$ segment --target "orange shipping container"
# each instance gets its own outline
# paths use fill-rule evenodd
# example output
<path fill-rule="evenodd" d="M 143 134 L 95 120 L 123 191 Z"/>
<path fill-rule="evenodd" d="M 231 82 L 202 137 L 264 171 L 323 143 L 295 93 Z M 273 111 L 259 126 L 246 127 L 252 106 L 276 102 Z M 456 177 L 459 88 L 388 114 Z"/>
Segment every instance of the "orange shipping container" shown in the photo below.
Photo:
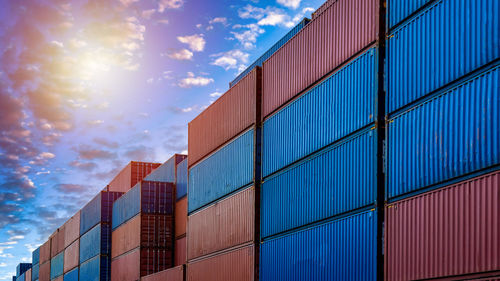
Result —
<path fill-rule="evenodd" d="M 172 252 L 168 250 L 149 248 L 136 248 L 136 249 L 112 259 L 111 266 L 111 281 L 135 281 L 140 279 L 140 277 L 150 275 L 169 268 L 173 266 L 172 257 Z"/>
<path fill-rule="evenodd" d="M 186 234 L 187 214 L 187 196 L 182 199 L 176 202 L 175 205 L 175 236 L 176 238 Z"/>
<path fill-rule="evenodd" d="M 250 187 L 216 203 L 189 216 L 187 238 L 188 260 L 190 260 L 249 242 L 254 241 L 254 224 L 255 188 Z"/>
<path fill-rule="evenodd" d="M 184 275 L 185 271 L 183 265 L 179 266 L 177 266 L 157 273 L 143 277 L 142 276 L 141 281 L 184 281 Z"/>
<path fill-rule="evenodd" d="M 51 244 L 51 258 L 55 257 L 58 254 L 64 250 L 65 229 L 65 228 L 64 224 L 63 226 L 59 228 L 50 236 Z"/>
<path fill-rule="evenodd" d="M 50 261 L 48 261 L 40 265 L 39 270 L 39 281 L 50 281 Z"/>
<path fill-rule="evenodd" d="M 50 261 L 51 257 L 51 241 L 50 239 L 44 243 L 40 248 L 40 254 L 39 263 L 42 264 L 48 261 Z"/>
<path fill-rule="evenodd" d="M 161 165 L 160 163 L 154 163 L 140 162 L 132 161 L 109 183 L 109 191 L 126 192 L 132 188 L 136 184 L 150 173 Z"/>
<path fill-rule="evenodd" d="M 137 248 L 140 244 L 141 236 L 140 238 L 141 222 L 141 213 L 117 228 L 112 232 L 111 257 L 114 258 L 133 249 Z"/>
<path fill-rule="evenodd" d="M 75 241 L 69 246 L 65 249 L 64 254 L 64 273 L 65 273 L 71 270 L 77 266 L 78 266 L 79 262 L 79 239 Z"/>
<path fill-rule="evenodd" d="M 25 281 L 30 281 L 32 278 L 32 270 L 31 268 L 29 269 L 25 272 Z"/>
<path fill-rule="evenodd" d="M 65 223 L 64 242 L 64 248 L 68 247 L 72 243 L 79 238 L 80 234 L 80 211 L 79 211 Z"/>
<path fill-rule="evenodd" d="M 187 268 L 187 281 L 217 281 L 226 280 L 249 281 L 254 281 L 254 261 L 255 249 L 253 245 L 243 248 L 220 254 L 192 262 L 188 263 Z"/>
<path fill-rule="evenodd" d="M 174 254 L 174 265 L 176 266 L 186 264 L 187 260 L 187 237 L 182 237 L 184 238 L 180 238 L 175 241 Z"/>

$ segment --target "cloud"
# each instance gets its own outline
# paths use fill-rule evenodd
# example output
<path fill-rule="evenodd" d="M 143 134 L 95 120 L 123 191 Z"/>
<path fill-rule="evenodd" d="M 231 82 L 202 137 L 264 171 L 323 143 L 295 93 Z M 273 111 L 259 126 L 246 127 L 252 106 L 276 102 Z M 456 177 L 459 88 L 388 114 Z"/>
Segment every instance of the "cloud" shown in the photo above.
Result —
<path fill-rule="evenodd" d="M 100 159 L 111 159 L 116 157 L 116 154 L 108 151 L 95 148 L 92 147 L 87 145 L 81 145 L 77 148 L 73 148 L 78 154 L 79 159 L 89 160 Z"/>
<path fill-rule="evenodd" d="M 156 9 L 150 9 L 148 10 L 144 10 L 141 12 L 141 16 L 146 19 L 150 19 L 152 15 L 156 12 Z"/>
<path fill-rule="evenodd" d="M 159 0 L 158 5 L 158 10 L 161 14 L 162 13 L 167 9 L 178 9 L 182 7 L 184 3 L 184 1 L 182 0 Z"/>
<path fill-rule="evenodd" d="M 88 123 L 86 124 L 91 125 L 95 125 L 93 126 L 97 125 L 100 125 L 104 123 L 104 121 L 102 120 L 90 120 L 86 122 Z"/>
<path fill-rule="evenodd" d="M 209 19 L 209 24 L 206 28 L 207 32 L 208 30 L 212 30 L 214 27 L 213 25 L 218 23 L 223 25 L 225 27 L 229 26 L 228 21 L 226 17 L 216 17 L 210 20 Z M 201 24 L 198 24 L 197 27 L 200 28 L 201 28 Z"/>
<path fill-rule="evenodd" d="M 94 138 L 93 141 L 97 144 L 104 146 L 111 149 L 118 148 L 119 146 L 120 145 L 116 142 L 106 140 L 108 139 L 100 138 Z"/>
<path fill-rule="evenodd" d="M 48 152 L 44 152 L 40 154 L 39 157 L 45 159 L 50 159 L 55 158 L 55 154 Z"/>
<path fill-rule="evenodd" d="M 90 189 L 90 187 L 85 185 L 75 184 L 59 184 L 54 187 L 61 192 L 66 193 L 72 193 L 81 194 L 85 192 Z"/>
<path fill-rule="evenodd" d="M 204 77 L 200 76 L 195 76 L 193 72 L 188 72 L 187 75 L 188 77 L 181 79 L 177 86 L 179 86 L 183 88 L 189 88 L 193 86 L 205 86 L 209 84 L 214 82 L 215 81 L 211 78 Z"/>
<path fill-rule="evenodd" d="M 257 20 L 257 24 L 261 26 L 280 26 L 288 28 L 291 28 L 297 24 L 301 20 L 302 20 L 306 13 L 315 11 L 309 7 L 304 8 L 292 18 L 291 16 L 281 9 L 274 7 L 269 6 L 265 8 L 256 7 L 249 4 L 244 7 L 238 10 L 238 14 L 240 18 L 247 19 L 253 19 Z M 283 0 L 283 2 L 286 2 L 291 5 L 298 0 Z M 294 6 L 289 6 L 292 8 Z"/>
<path fill-rule="evenodd" d="M 240 43 L 245 49 L 251 49 L 255 47 L 255 44 L 257 40 L 258 35 L 263 34 L 265 31 L 256 24 L 250 24 L 246 25 L 236 25 L 232 27 L 235 29 L 247 29 L 242 32 L 231 32 L 234 36 Z"/>
<path fill-rule="evenodd" d="M 283 13 L 280 11 L 269 11 L 264 18 L 263 18 L 258 21 L 258 25 L 269 25 L 274 26 L 285 23 L 289 17 L 288 15 Z"/>
<path fill-rule="evenodd" d="M 241 51 L 242 50 L 235 49 L 224 53 L 220 53 L 211 55 L 214 59 L 211 63 L 212 65 L 216 65 L 221 67 L 225 69 L 225 70 L 241 68 L 244 64 L 248 63 L 248 60 L 249 54 Z"/>
<path fill-rule="evenodd" d="M 221 92 L 215 91 L 217 92 L 214 92 L 208 95 L 211 97 L 212 97 L 216 98 L 219 97 L 223 95 L 223 93 Z"/>
<path fill-rule="evenodd" d="M 167 24 L 170 22 L 166 19 L 160 19 L 162 20 L 158 20 L 157 23 L 163 24 Z"/>
<path fill-rule="evenodd" d="M 193 51 L 195 52 L 199 52 L 203 51 L 206 43 L 205 39 L 203 38 L 203 34 L 193 34 L 195 35 L 185 36 L 178 36 L 177 39 L 182 43 L 188 44 L 189 48 Z"/>
<path fill-rule="evenodd" d="M 193 53 L 190 51 L 186 49 L 181 49 L 179 50 L 174 50 L 168 53 L 167 56 L 173 59 L 180 60 L 191 60 L 193 56 Z"/>
<path fill-rule="evenodd" d="M 127 7 L 131 4 L 140 1 L 138 0 L 119 0 L 123 5 Z"/>
<path fill-rule="evenodd" d="M 92 162 L 81 162 L 77 160 L 75 160 L 71 162 L 70 161 L 69 165 L 78 169 L 85 171 L 91 171 L 97 168 L 97 164 L 96 164 Z"/>
<path fill-rule="evenodd" d="M 124 154 L 124 156 L 128 159 L 132 161 L 154 161 L 155 159 L 155 153 L 153 148 L 140 145 L 138 146 L 130 147 Z"/>
<path fill-rule="evenodd" d="M 278 3 L 284 6 L 289 8 L 296 9 L 300 6 L 301 0 L 277 0 L 277 4 Z"/>

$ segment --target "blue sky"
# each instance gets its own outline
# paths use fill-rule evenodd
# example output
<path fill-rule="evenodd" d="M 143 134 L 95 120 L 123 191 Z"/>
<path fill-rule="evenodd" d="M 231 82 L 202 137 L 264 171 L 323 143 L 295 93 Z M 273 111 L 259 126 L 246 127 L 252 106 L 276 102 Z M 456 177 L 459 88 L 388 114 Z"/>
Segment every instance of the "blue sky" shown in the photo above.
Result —
<path fill-rule="evenodd" d="M 109 182 L 115 174 L 131 160 L 163 162 L 175 152 L 187 152 L 187 123 L 226 90 L 230 81 L 305 16 L 310 17 L 311 12 L 322 4 L 323 0 L 247 0 L 237 1 L 215 0 L 88 0 L 74 1 L 62 0 L 16 1 L 0 0 L 0 100 L 0 257 L 0 280 L 10 279 L 18 262 L 31 262 L 31 251 L 44 241 L 51 233 Z"/>

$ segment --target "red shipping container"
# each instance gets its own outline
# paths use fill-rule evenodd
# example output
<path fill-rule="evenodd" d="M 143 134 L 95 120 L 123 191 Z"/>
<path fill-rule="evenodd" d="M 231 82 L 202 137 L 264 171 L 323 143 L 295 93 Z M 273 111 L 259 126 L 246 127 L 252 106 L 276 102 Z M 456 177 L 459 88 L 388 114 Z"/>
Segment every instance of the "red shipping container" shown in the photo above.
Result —
<path fill-rule="evenodd" d="M 176 202 L 175 205 L 175 237 L 179 237 L 186 234 L 187 218 L 187 196 L 182 199 Z"/>
<path fill-rule="evenodd" d="M 262 72 L 263 85 L 262 102 L 262 117 L 266 117 L 313 84 L 351 58 L 378 39 L 379 23 L 379 0 L 339 0 L 328 7 L 268 59 L 263 63 Z"/>
<path fill-rule="evenodd" d="M 187 244 L 188 242 L 188 261 L 202 256 L 250 242 L 254 240 L 255 187 L 251 187 L 246 189 L 220 201 L 189 216 L 188 221 Z"/>
<path fill-rule="evenodd" d="M 169 268 L 173 266 L 172 258 L 172 254 L 171 250 L 147 248 L 136 248 L 135 250 L 126 253 L 113 259 L 111 265 L 111 281 L 135 281 L 140 279 L 140 277 L 150 275 Z"/>
<path fill-rule="evenodd" d="M 182 238 L 176 239 L 174 249 L 174 265 L 176 266 L 184 264 L 186 264 L 187 260 L 187 239 L 188 238 L 184 237 Z"/>
<path fill-rule="evenodd" d="M 63 251 L 65 247 L 64 248 L 65 240 L 64 242 L 65 236 L 65 227 L 63 224 L 63 226 L 59 228 L 52 234 L 50 238 L 51 242 L 51 258 L 55 257 L 55 256 Z"/>
<path fill-rule="evenodd" d="M 329 6 L 338 1 L 339 0 L 328 0 L 325 2 L 317 9 L 312 13 L 311 19 L 315 19 L 329 7 Z"/>
<path fill-rule="evenodd" d="M 254 281 L 254 261 L 255 249 L 253 245 L 221 254 L 220 254 L 192 262 L 188 263 L 187 268 L 187 281 L 217 281 L 226 280 L 249 281 Z"/>
<path fill-rule="evenodd" d="M 182 266 L 177 266 L 157 273 L 143 277 L 142 276 L 141 281 L 184 281 L 184 266 L 180 265 Z"/>
<path fill-rule="evenodd" d="M 112 231 L 112 244 L 111 257 L 114 258 L 140 246 L 146 248 L 150 247 L 172 251 L 174 242 L 173 233 L 173 220 L 171 216 L 165 215 L 143 214 L 141 213 Z"/>
<path fill-rule="evenodd" d="M 41 264 L 51 260 L 51 239 L 48 239 L 45 243 L 41 245 L 40 250 L 40 256 L 39 263 Z"/>
<path fill-rule="evenodd" d="M 40 265 L 39 270 L 39 281 L 50 281 L 50 261 L 48 261 Z"/>
<path fill-rule="evenodd" d="M 410 280 L 462 275 L 479 272 L 494 271 L 500 270 L 500 171 L 492 173 L 397 202 L 386 206 L 385 233 L 385 262 L 386 280 Z"/>
<path fill-rule="evenodd" d="M 188 162 L 188 166 L 190 167 L 228 141 L 254 124 L 259 116 L 257 116 L 257 100 L 260 100 L 260 91 L 261 71 L 259 67 L 253 70 L 188 124 L 188 149 L 189 153 Z"/>
<path fill-rule="evenodd" d="M 29 269 L 25 272 L 25 281 L 30 281 L 32 278 L 32 270 L 31 268 Z"/>
<path fill-rule="evenodd" d="M 126 192 L 134 186 L 141 180 L 162 164 L 158 163 L 154 163 L 140 162 L 132 161 L 122 170 L 119 173 L 109 184 L 109 191 Z"/>
<path fill-rule="evenodd" d="M 64 267 L 64 273 L 68 272 L 74 268 L 79 265 L 79 239 L 75 241 L 69 246 L 65 249 L 64 254 L 64 263 L 63 269 Z"/>
<path fill-rule="evenodd" d="M 64 237 L 64 247 L 65 249 L 67 247 L 80 237 L 80 211 L 77 212 L 77 213 L 66 222 L 64 228 L 65 228 Z"/>

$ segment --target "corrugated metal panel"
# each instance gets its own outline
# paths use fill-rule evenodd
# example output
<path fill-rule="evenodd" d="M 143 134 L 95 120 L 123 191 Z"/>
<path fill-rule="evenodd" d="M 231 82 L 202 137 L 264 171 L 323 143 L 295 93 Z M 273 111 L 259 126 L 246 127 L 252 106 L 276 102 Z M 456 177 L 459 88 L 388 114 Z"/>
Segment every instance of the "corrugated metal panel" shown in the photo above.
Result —
<path fill-rule="evenodd" d="M 21 275 L 16 277 L 16 281 L 26 281 L 25 274 L 24 273 L 22 274 Z"/>
<path fill-rule="evenodd" d="M 40 259 L 40 247 L 39 247 L 33 251 L 32 254 L 32 264 L 34 265 L 39 263 Z"/>
<path fill-rule="evenodd" d="M 109 191 L 126 192 L 134 186 L 141 180 L 162 164 L 156 163 L 140 162 L 132 161 L 109 183 Z"/>
<path fill-rule="evenodd" d="M 32 268 L 28 269 L 25 273 L 25 279 L 26 281 L 30 281 L 32 278 Z"/>
<path fill-rule="evenodd" d="M 64 275 L 63 281 L 78 281 L 79 279 L 79 269 L 78 267 L 65 274 Z M 81 279 L 84 280 L 88 280 L 86 279 Z"/>
<path fill-rule="evenodd" d="M 52 280 L 53 281 L 63 281 L 63 276 L 62 275 Z"/>
<path fill-rule="evenodd" d="M 377 191 L 376 186 L 376 148 L 377 139 L 375 130 L 371 130 L 363 134 L 320 153 L 264 181 L 261 190 L 261 237 L 266 237 L 368 205 L 376 202 Z"/>
<path fill-rule="evenodd" d="M 377 81 L 377 48 L 372 48 L 294 101 L 265 121 L 263 125 L 263 141 L 262 172 L 265 177 L 303 157 L 373 122 L 376 115 Z"/>
<path fill-rule="evenodd" d="M 288 235 L 267 241 L 261 244 L 260 269 L 260 281 L 282 281 L 307 280 L 311 281 L 328 280 L 376 280 L 377 272 L 376 250 L 377 246 L 376 236 L 377 232 L 377 216 L 376 211 L 370 211 L 337 220 L 304 230 L 292 233 Z"/>
<path fill-rule="evenodd" d="M 39 263 L 41 264 L 47 262 L 45 261 L 50 261 L 50 251 L 51 247 L 50 242 L 50 238 L 49 240 L 42 244 L 42 246 L 40 246 L 40 259 Z"/>
<path fill-rule="evenodd" d="M 30 263 L 19 263 L 16 268 L 16 277 L 18 277 L 28 270 L 33 265 Z"/>
<path fill-rule="evenodd" d="M 242 72 L 231 82 L 229 84 L 230 87 L 232 87 L 236 84 L 253 69 L 258 66 L 262 66 L 262 63 L 266 60 L 282 46 L 294 36 L 306 25 L 310 22 L 310 19 L 305 18 L 294 27 L 278 41 L 261 56 Z"/>
<path fill-rule="evenodd" d="M 183 197 L 187 195 L 188 177 L 188 160 L 186 159 L 179 163 L 177 167 L 176 186 L 176 197 L 178 200 Z"/>
<path fill-rule="evenodd" d="M 111 271 L 111 262 L 109 257 L 103 256 L 97 256 L 85 262 L 80 265 L 79 279 L 82 281 L 111 281 L 110 269 Z"/>
<path fill-rule="evenodd" d="M 183 236 L 186 232 L 187 222 L 187 199 L 185 196 L 184 198 L 180 200 L 175 203 L 175 237 Z"/>
<path fill-rule="evenodd" d="M 187 157 L 186 155 L 176 154 L 173 156 L 143 179 L 146 181 L 150 181 L 169 182 L 176 183 L 176 170 L 179 163 Z"/>
<path fill-rule="evenodd" d="M 111 242 L 111 229 L 109 224 L 98 224 L 93 228 L 85 234 L 81 236 L 80 241 L 80 248 L 79 259 L 81 263 L 95 256 L 100 254 L 105 255 L 110 254 Z"/>
<path fill-rule="evenodd" d="M 64 253 L 61 253 L 52 258 L 50 264 L 51 264 L 50 269 L 50 278 L 53 279 L 54 279 L 62 275 L 63 274 L 64 258 Z"/>
<path fill-rule="evenodd" d="M 191 212 L 240 188 L 251 183 L 253 179 L 254 163 L 254 129 L 251 129 L 238 137 L 190 169 L 189 173 L 188 212 Z"/>
<path fill-rule="evenodd" d="M 75 267 L 79 265 L 79 249 L 80 243 L 79 245 L 79 240 L 76 240 L 69 246 L 65 249 L 64 254 L 64 273 L 65 273 L 71 270 Z"/>
<path fill-rule="evenodd" d="M 340 0 L 331 5 L 314 20 L 308 24 L 293 38 L 263 63 L 263 74 L 262 116 L 265 117 L 344 62 L 371 43 L 377 41 L 378 25 L 379 0 Z"/>
<path fill-rule="evenodd" d="M 50 260 L 46 262 L 41 264 L 40 263 L 39 272 L 39 281 L 50 281 Z"/>
<path fill-rule="evenodd" d="M 405 19 L 413 13 L 422 7 L 426 4 L 435 0 L 387 0 L 387 20 L 388 30 Z"/>
<path fill-rule="evenodd" d="M 188 230 L 187 234 L 188 248 L 188 260 L 190 260 L 226 249 L 234 247 L 254 240 L 255 194 L 255 187 L 250 187 L 190 215 L 188 219 Z"/>
<path fill-rule="evenodd" d="M 140 212 L 141 208 L 140 204 L 141 200 L 141 184 L 136 184 L 132 189 L 127 192 L 114 202 L 113 207 L 113 211 L 112 228 L 115 229 L 122 224 L 135 216 Z"/>
<path fill-rule="evenodd" d="M 52 234 L 50 238 L 51 240 L 51 258 L 55 257 L 58 254 L 63 251 L 65 247 L 64 246 L 65 240 L 64 242 L 65 234 L 65 227 L 63 224 L 63 226 L 59 228 Z"/>
<path fill-rule="evenodd" d="M 137 249 L 117 257 L 112 260 L 111 273 L 111 280 L 128 281 L 132 281 L 139 280 L 141 276 L 146 276 L 169 268 L 173 266 L 172 254 L 171 250 L 148 248 Z"/>
<path fill-rule="evenodd" d="M 80 234 L 80 211 L 79 211 L 65 223 L 64 244 L 65 249 L 67 247 L 72 243 L 79 238 Z"/>
<path fill-rule="evenodd" d="M 39 279 L 39 272 L 40 266 L 37 262 L 37 264 L 33 265 L 32 270 L 32 279 L 30 280 L 35 281 Z"/>
<path fill-rule="evenodd" d="M 134 217 L 121 225 L 117 228 L 113 229 L 112 234 L 112 244 L 111 257 L 114 258 L 137 247 L 139 247 L 141 239 L 141 215 L 139 214 Z"/>
<path fill-rule="evenodd" d="M 394 31 L 387 40 L 387 68 L 385 76 L 387 80 L 387 112 L 391 112 L 443 86 L 500 57 L 500 20 L 498 16 L 500 12 L 500 2 L 496 0 L 444 0 L 438 2 L 422 12 L 408 23 Z"/>
<path fill-rule="evenodd" d="M 214 281 L 227 280 L 250 281 L 254 281 L 254 260 L 255 250 L 253 245 L 239 249 L 193 262 L 187 264 L 187 281 Z"/>
<path fill-rule="evenodd" d="M 184 238 L 177 239 L 175 242 L 174 251 L 174 265 L 176 266 L 184 264 L 186 264 L 187 260 L 187 241 L 186 237 L 182 237 Z"/>
<path fill-rule="evenodd" d="M 500 171 L 492 173 L 434 191 L 426 193 L 391 204 L 386 207 L 385 256 L 386 280 L 414 280 L 500 270 L 500 225 L 499 221 L 500 209 Z"/>
<path fill-rule="evenodd" d="M 312 13 L 311 18 L 313 20 L 315 19 L 322 13 L 326 10 L 327 10 L 329 6 L 338 1 L 339 0 L 328 0 L 325 2 L 317 9 Z"/>
<path fill-rule="evenodd" d="M 176 266 L 176 267 L 165 270 L 151 275 L 147 275 L 147 276 L 141 278 L 141 281 L 184 281 L 184 266 Z"/>
<path fill-rule="evenodd" d="M 80 218 L 80 235 L 82 235 L 97 224 L 101 222 L 110 223 L 112 216 L 113 203 L 124 193 L 118 192 L 110 192 L 102 191 L 95 197 L 90 201 L 87 205 L 82 208 Z"/>
<path fill-rule="evenodd" d="M 387 132 L 387 166 L 387 197 L 391 198 L 460 176 L 481 169 L 500 163 L 500 135 L 498 131 L 500 124 L 500 99 L 499 90 L 500 66 L 496 68 L 461 84 L 443 94 L 400 115 L 389 121 Z"/>
<path fill-rule="evenodd" d="M 256 122 L 256 112 L 257 82 L 260 78 L 260 70 L 255 70 L 250 73 L 236 85 L 230 89 L 188 124 L 188 149 L 189 153 L 188 162 L 188 166 L 190 167 L 203 158 Z"/>

